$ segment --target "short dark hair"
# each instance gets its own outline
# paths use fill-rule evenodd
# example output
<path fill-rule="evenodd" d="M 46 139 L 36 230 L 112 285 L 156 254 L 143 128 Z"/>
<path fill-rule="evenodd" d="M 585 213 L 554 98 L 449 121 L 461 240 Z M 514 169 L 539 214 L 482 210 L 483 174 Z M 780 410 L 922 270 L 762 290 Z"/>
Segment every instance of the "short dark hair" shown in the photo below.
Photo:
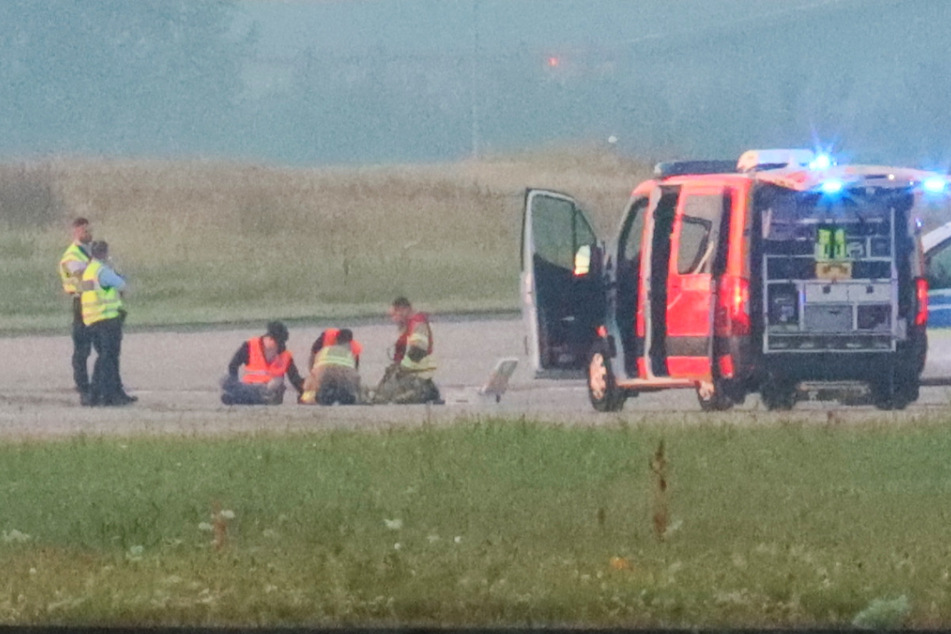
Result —
<path fill-rule="evenodd" d="M 105 241 L 99 240 L 101 241 L 93 241 L 90 245 L 90 255 L 93 257 L 100 258 L 106 256 L 108 253 L 108 243 Z"/>
<path fill-rule="evenodd" d="M 395 308 L 411 308 L 411 304 L 409 300 L 404 296 L 400 296 L 393 300 L 392 305 Z"/>
<path fill-rule="evenodd" d="M 285 344 L 289 337 L 289 333 L 287 327 L 280 321 L 272 321 L 267 324 L 266 334 L 274 339 L 278 344 Z"/>
<path fill-rule="evenodd" d="M 350 343 L 353 339 L 353 334 L 351 330 L 345 328 L 338 331 L 337 338 L 338 343 Z"/>
<path fill-rule="evenodd" d="M 84 217 L 76 217 L 72 222 L 72 227 L 75 228 L 81 227 L 90 224 L 88 219 Z"/>

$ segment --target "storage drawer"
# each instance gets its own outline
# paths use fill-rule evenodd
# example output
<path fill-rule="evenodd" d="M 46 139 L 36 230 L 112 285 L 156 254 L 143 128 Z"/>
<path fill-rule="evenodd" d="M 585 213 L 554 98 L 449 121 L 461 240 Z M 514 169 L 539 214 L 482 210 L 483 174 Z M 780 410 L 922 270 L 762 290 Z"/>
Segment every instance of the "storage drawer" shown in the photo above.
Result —
<path fill-rule="evenodd" d="M 887 283 L 883 284 L 854 284 L 849 286 L 849 300 L 853 302 L 862 302 L 889 303 L 891 298 L 891 285 Z"/>
<path fill-rule="evenodd" d="M 853 319 L 852 306 L 848 304 L 815 304 L 811 305 L 807 304 L 804 308 L 804 320 L 805 330 L 811 333 L 828 332 L 850 332 L 853 328 Z"/>
<path fill-rule="evenodd" d="M 843 303 L 849 301 L 849 285 L 837 283 L 817 284 L 805 284 L 805 301 L 807 304 L 815 302 L 828 303 Z"/>

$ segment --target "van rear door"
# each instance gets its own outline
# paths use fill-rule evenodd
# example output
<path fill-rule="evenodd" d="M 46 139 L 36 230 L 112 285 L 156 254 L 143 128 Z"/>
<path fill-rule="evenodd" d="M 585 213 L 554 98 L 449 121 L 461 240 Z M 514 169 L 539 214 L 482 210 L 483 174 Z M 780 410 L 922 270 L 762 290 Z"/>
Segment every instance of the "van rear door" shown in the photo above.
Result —
<path fill-rule="evenodd" d="M 571 375 L 580 376 L 596 334 L 596 328 L 604 318 L 604 293 L 597 261 L 584 262 L 585 246 L 589 257 L 600 258 L 600 251 L 591 249 L 598 241 L 591 222 L 573 198 L 556 192 L 528 188 L 525 197 L 522 238 L 521 294 L 523 314 L 527 332 L 526 350 L 537 376 L 556 376 L 569 369 Z"/>
<path fill-rule="evenodd" d="M 671 248 L 667 281 L 667 299 L 666 314 L 667 328 L 666 347 L 668 376 L 679 378 L 709 379 L 711 375 L 711 362 L 713 351 L 713 329 L 715 293 L 715 274 L 723 270 L 717 258 L 725 255 L 725 249 L 720 249 L 721 231 L 725 210 L 729 208 L 728 190 L 721 185 L 691 184 L 683 185 L 678 202 L 672 230 Z"/>

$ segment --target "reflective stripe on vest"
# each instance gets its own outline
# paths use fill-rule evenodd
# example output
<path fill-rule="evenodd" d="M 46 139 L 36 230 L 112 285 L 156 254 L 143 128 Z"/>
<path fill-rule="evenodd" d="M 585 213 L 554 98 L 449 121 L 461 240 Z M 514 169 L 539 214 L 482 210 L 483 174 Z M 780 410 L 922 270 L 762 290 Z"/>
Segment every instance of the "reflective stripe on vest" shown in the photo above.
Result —
<path fill-rule="evenodd" d="M 273 379 L 280 378 L 284 376 L 292 360 L 290 352 L 286 350 L 280 353 L 269 363 L 265 359 L 263 337 L 258 337 L 248 340 L 249 356 L 241 382 L 248 384 L 268 383 Z"/>
<path fill-rule="evenodd" d="M 83 274 L 80 286 L 81 290 L 81 302 L 83 323 L 87 326 L 103 320 L 119 317 L 122 301 L 116 288 L 103 288 L 99 282 L 99 273 L 102 267 L 102 262 L 98 260 L 92 260 L 87 266 Z"/>
<path fill-rule="evenodd" d="M 325 346 L 318 352 L 314 365 L 315 367 L 326 366 L 340 366 L 355 369 L 356 365 L 354 355 L 350 346 L 342 344 L 335 344 L 337 345 Z"/>
<path fill-rule="evenodd" d="M 59 263 L 59 271 L 63 289 L 66 293 L 77 296 L 80 292 L 80 285 L 82 278 L 82 271 L 74 274 L 68 270 L 67 265 L 72 262 L 79 262 L 88 265 L 90 258 L 84 250 L 73 242 L 65 251 Z"/>

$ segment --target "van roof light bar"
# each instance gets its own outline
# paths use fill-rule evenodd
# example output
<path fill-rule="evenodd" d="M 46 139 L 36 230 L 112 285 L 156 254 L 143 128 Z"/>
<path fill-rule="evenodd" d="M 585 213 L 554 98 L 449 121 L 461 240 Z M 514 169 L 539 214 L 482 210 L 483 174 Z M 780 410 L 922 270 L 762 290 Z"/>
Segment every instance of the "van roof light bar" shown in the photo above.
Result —
<path fill-rule="evenodd" d="M 815 153 L 808 149 L 755 149 L 744 152 L 739 158 L 736 165 L 736 170 L 740 172 L 747 172 L 794 167 L 809 167 L 816 159 Z"/>

